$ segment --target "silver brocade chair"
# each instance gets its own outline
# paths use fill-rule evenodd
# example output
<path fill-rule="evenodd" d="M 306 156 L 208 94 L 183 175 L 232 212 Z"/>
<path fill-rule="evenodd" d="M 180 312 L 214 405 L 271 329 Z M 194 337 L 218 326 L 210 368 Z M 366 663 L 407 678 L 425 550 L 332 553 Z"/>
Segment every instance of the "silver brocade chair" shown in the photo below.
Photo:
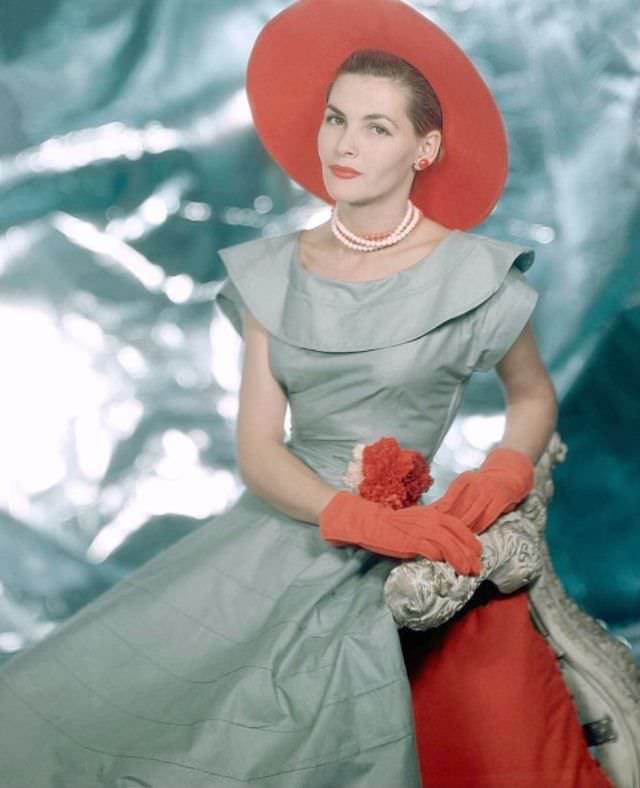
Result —
<path fill-rule="evenodd" d="M 385 585 L 385 600 L 397 626 L 418 630 L 431 629 L 444 623 L 468 602 L 482 581 L 490 580 L 505 594 L 529 584 L 530 613 L 534 624 L 554 650 L 564 679 L 574 699 L 589 745 L 605 771 L 618 788 L 640 788 L 640 672 L 628 647 L 568 597 L 553 569 L 544 535 L 548 505 L 554 489 L 551 473 L 554 466 L 565 459 L 567 447 L 555 432 L 535 468 L 535 488 L 516 510 L 501 517 L 479 537 L 483 544 L 482 573 L 477 577 L 460 576 L 447 564 L 421 558 L 404 562 L 391 571 Z"/>

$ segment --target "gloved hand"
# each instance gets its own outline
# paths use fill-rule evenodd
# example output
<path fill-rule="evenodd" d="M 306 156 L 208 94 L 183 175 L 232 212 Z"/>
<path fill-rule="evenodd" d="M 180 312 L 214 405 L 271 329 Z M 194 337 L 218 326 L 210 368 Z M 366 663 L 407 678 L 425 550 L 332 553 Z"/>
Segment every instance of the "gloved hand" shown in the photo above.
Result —
<path fill-rule="evenodd" d="M 455 517 L 417 505 L 394 510 L 344 490 L 338 492 L 321 511 L 319 519 L 320 533 L 325 540 L 337 546 L 356 544 L 377 553 L 403 559 L 413 558 L 419 555 L 430 559 L 448 561 L 458 574 L 475 575 L 480 574 L 482 545 L 472 532 Z"/>
<path fill-rule="evenodd" d="M 477 470 L 464 472 L 453 480 L 443 496 L 430 504 L 426 508 L 449 514 L 458 518 L 475 533 L 480 533 L 490 526 L 500 515 L 511 511 L 526 497 L 533 487 L 534 479 L 534 467 L 531 459 L 525 453 L 509 448 L 499 447 L 489 452 L 483 463 Z"/>

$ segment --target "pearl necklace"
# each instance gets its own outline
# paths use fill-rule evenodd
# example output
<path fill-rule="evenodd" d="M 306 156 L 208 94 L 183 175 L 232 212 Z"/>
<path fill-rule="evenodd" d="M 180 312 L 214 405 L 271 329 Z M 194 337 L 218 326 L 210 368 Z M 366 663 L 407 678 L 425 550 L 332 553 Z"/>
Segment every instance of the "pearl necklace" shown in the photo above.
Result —
<path fill-rule="evenodd" d="M 373 251 L 393 245 L 408 235 L 416 226 L 422 215 L 422 211 L 415 206 L 409 198 L 404 217 L 395 229 L 387 232 L 360 236 L 347 229 L 338 217 L 336 205 L 332 207 L 331 222 L 331 228 L 335 236 L 345 245 L 357 251 Z"/>

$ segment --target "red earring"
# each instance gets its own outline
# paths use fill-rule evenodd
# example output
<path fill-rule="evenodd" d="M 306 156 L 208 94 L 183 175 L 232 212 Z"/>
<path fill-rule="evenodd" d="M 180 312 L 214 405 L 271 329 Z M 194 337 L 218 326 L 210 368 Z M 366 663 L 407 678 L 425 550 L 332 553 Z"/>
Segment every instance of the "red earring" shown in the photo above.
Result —
<path fill-rule="evenodd" d="M 419 160 L 418 165 L 419 169 L 426 169 L 429 165 L 429 160 L 425 158 Z"/>

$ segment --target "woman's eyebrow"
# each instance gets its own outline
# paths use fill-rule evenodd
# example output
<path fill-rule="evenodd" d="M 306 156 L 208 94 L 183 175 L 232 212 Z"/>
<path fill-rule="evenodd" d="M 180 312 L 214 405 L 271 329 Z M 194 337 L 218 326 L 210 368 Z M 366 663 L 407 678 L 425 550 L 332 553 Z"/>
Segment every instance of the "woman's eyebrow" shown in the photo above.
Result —
<path fill-rule="evenodd" d="M 370 113 L 363 116 L 363 120 L 370 119 L 375 119 L 384 118 L 390 121 L 397 128 L 398 128 L 397 124 L 391 118 L 384 114 L 380 113 Z M 330 109 L 343 117 L 345 117 L 344 113 L 332 104 L 327 104 L 327 108 Z"/>

